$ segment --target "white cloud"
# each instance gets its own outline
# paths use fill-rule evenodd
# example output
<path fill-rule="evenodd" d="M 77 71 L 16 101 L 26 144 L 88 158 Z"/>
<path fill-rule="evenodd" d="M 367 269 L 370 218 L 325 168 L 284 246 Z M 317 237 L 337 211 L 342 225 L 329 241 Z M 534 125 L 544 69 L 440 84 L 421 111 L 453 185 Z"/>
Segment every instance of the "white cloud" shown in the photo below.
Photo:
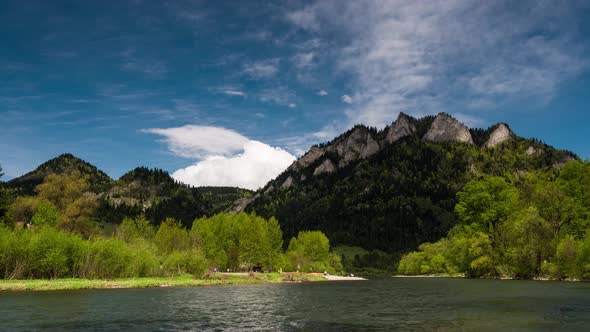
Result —
<path fill-rule="evenodd" d="M 324 90 L 321 90 L 317 92 L 317 95 L 322 96 L 327 96 L 328 94 L 329 93 Z"/>
<path fill-rule="evenodd" d="M 243 153 L 231 157 L 215 156 L 210 157 L 184 169 L 180 169 L 173 173 L 173 178 L 181 182 L 196 186 L 235 186 L 254 190 L 263 186 L 269 181 L 277 176 L 295 161 L 295 157 L 283 149 L 275 148 L 261 142 L 250 140 L 243 144 Z"/>
<path fill-rule="evenodd" d="M 261 142 L 252 140 L 232 130 L 219 127 L 188 125 L 182 127 L 162 129 L 158 128 L 146 129 L 143 132 L 164 136 L 164 140 L 167 144 L 170 151 L 177 156 L 199 160 L 195 164 L 175 171 L 172 176 L 178 181 L 195 186 L 234 186 L 256 190 L 285 170 L 296 158 L 288 152 L 280 148 L 274 147 Z"/>
<path fill-rule="evenodd" d="M 287 106 L 292 103 L 292 100 L 295 99 L 295 93 L 286 86 L 275 86 L 277 87 L 268 88 L 261 90 L 258 95 L 259 100 L 263 102 L 275 104 L 285 106 Z"/>
<path fill-rule="evenodd" d="M 290 108 L 295 108 L 298 106 L 294 103 L 291 103 L 287 106 Z"/>
<path fill-rule="evenodd" d="M 341 99 L 344 103 L 351 104 L 353 101 L 352 97 L 349 97 L 351 96 L 344 94 L 346 95 L 341 96 Z"/>
<path fill-rule="evenodd" d="M 275 76 L 278 72 L 279 68 L 279 59 L 268 59 L 246 64 L 243 67 L 243 73 L 248 75 L 254 78 L 267 78 Z"/>
<path fill-rule="evenodd" d="M 237 96 L 246 97 L 246 94 L 244 92 L 236 90 L 224 90 L 223 93 L 227 95 L 233 96 Z"/>
<path fill-rule="evenodd" d="M 361 0 L 357 1 L 317 0 L 286 14 L 286 20 L 298 28 L 306 30 L 311 41 L 337 31 L 339 38 L 333 38 L 329 52 L 322 51 L 322 56 L 332 56 L 338 73 L 352 73 L 352 85 L 355 89 L 354 107 L 345 111 L 349 125 L 360 122 L 379 127 L 387 125 L 401 110 L 417 116 L 425 113 L 450 112 L 457 108 L 466 109 L 471 117 L 479 117 L 481 109 L 471 107 L 474 100 L 499 103 L 512 100 L 552 98 L 558 91 L 562 83 L 585 71 L 590 65 L 586 55 L 589 45 L 580 35 L 579 28 L 583 22 L 577 12 L 579 3 L 525 0 L 515 5 L 507 0 L 486 4 L 471 0 L 433 1 L 381 1 Z"/>
<path fill-rule="evenodd" d="M 313 65 L 313 63 L 315 56 L 314 52 L 306 52 L 302 53 L 298 53 L 293 57 L 293 61 L 295 65 L 298 69 L 304 69 L 309 67 Z"/>
<path fill-rule="evenodd" d="M 144 129 L 143 132 L 164 136 L 164 140 L 167 144 L 170 151 L 178 156 L 186 158 L 204 158 L 213 155 L 231 155 L 242 150 L 244 145 L 249 139 L 238 133 L 232 130 L 219 127 L 206 126 L 186 125 L 187 126 L 172 128 L 158 128 Z"/>

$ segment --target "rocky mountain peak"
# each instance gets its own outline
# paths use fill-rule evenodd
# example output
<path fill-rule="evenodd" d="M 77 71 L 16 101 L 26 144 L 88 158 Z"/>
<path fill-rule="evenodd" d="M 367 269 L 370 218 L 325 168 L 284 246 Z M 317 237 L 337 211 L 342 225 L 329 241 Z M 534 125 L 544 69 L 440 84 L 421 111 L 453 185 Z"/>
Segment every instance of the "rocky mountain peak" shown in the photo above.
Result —
<path fill-rule="evenodd" d="M 461 142 L 475 144 L 469 130 L 466 126 L 446 113 L 440 113 L 435 118 L 428 132 L 425 135 L 423 139 L 434 142 Z"/>
<path fill-rule="evenodd" d="M 387 144 L 391 144 L 395 142 L 404 137 L 412 135 L 416 132 L 416 128 L 414 123 L 415 119 L 406 114 L 402 112 L 399 115 L 396 121 L 390 126 L 385 129 L 385 139 L 382 141 Z"/>
<path fill-rule="evenodd" d="M 372 136 L 368 128 L 364 126 L 358 126 L 347 135 L 340 140 L 330 145 L 326 148 L 326 151 L 335 153 L 341 158 L 337 166 L 342 167 L 355 160 L 364 159 L 374 154 L 380 150 L 379 144 Z"/>
<path fill-rule="evenodd" d="M 494 147 L 504 142 L 512 139 L 513 138 L 513 134 L 509 127 L 506 124 L 502 123 L 498 125 L 498 126 L 490 135 L 488 140 L 485 142 L 484 147 Z"/>

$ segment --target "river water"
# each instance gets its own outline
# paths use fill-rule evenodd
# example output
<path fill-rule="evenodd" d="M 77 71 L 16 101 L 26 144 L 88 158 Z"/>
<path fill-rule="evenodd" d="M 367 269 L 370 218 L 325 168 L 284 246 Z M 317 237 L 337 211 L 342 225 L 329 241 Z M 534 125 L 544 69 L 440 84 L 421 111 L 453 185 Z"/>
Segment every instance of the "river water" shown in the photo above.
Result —
<path fill-rule="evenodd" d="M 0 331 L 58 330 L 83 331 L 91 330 L 112 331 L 224 330 L 319 331 L 425 330 L 504 331 L 509 330 L 590 331 L 590 283 L 481 280 L 432 278 L 394 278 L 366 281 L 193 287 L 189 288 L 169 288 L 0 293 Z"/>

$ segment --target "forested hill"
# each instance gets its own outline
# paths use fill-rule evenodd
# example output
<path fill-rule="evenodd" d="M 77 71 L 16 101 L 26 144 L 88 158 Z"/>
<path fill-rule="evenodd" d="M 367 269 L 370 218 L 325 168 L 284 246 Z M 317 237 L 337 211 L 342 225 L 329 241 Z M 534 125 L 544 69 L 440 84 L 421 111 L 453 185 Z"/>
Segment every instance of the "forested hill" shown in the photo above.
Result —
<path fill-rule="evenodd" d="M 68 153 L 66 153 L 43 163 L 34 170 L 22 176 L 13 179 L 7 182 L 6 186 L 15 190 L 18 195 L 33 195 L 36 186 L 42 183 L 44 178 L 50 174 L 60 174 L 70 172 L 75 170 L 87 177 L 92 190 L 98 192 L 107 190 L 111 185 L 113 181 L 109 176 L 93 165 Z"/>
<path fill-rule="evenodd" d="M 226 210 L 231 207 L 234 201 L 243 197 L 251 196 L 251 191 L 244 189 L 232 187 L 192 187 L 176 181 L 165 171 L 157 169 L 150 169 L 143 167 L 139 167 L 121 176 L 110 189 L 100 195 L 102 199 L 101 211 L 97 216 L 106 222 L 118 222 L 125 217 L 133 217 L 144 214 L 152 223 L 157 224 L 167 217 L 172 217 L 182 222 L 185 226 L 190 227 L 195 218 L 212 215 Z"/>
<path fill-rule="evenodd" d="M 87 179 L 90 185 L 90 190 L 98 200 L 99 204 L 96 213 L 96 220 L 106 223 L 119 223 L 126 217 L 133 217 L 144 215 L 154 224 L 158 224 L 167 217 L 175 218 L 190 227 L 195 218 L 212 215 L 226 210 L 231 207 L 235 200 L 252 195 L 250 190 L 231 187 L 205 187 L 195 188 L 175 181 L 166 171 L 139 167 L 121 176 L 118 180 L 114 180 L 91 164 L 70 154 L 63 154 L 55 158 L 47 161 L 34 170 L 5 184 L 13 197 L 20 196 L 35 196 L 35 187 L 43 182 L 48 175 L 70 173 L 75 171 Z"/>
<path fill-rule="evenodd" d="M 410 250 L 425 242 L 432 242 L 441 238 L 458 222 L 454 210 L 457 192 L 470 180 L 486 175 L 497 175 L 514 179 L 529 171 L 561 166 L 566 162 L 577 158 L 573 153 L 558 150 L 535 139 L 525 139 L 514 134 L 507 124 L 498 124 L 486 129 L 470 129 L 447 114 L 416 119 L 402 113 L 396 121 L 382 131 L 359 125 L 327 143 L 315 146 L 274 180 L 261 189 L 251 198 L 237 201 L 233 211 L 254 211 L 264 217 L 275 216 L 281 224 L 286 239 L 303 230 L 320 230 L 326 233 L 333 243 L 358 246 L 368 249 L 379 249 L 392 253 Z"/>

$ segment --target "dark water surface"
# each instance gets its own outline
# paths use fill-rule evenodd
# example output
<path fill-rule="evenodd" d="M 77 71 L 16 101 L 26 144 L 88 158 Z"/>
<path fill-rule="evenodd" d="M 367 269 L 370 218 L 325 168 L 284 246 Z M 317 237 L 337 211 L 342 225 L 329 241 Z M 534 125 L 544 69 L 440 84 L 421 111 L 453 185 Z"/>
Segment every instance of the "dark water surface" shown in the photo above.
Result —
<path fill-rule="evenodd" d="M 282 284 L 110 290 L 0 293 L 0 331 L 63 330 L 83 331 L 92 330 L 116 331 L 203 330 L 325 330 L 345 331 L 368 330 L 447 330 L 488 331 L 525 330 L 590 331 L 590 283 L 478 280 L 429 278 L 395 278 L 386 280 L 372 280 L 364 282 L 333 282 L 290 284 Z"/>

